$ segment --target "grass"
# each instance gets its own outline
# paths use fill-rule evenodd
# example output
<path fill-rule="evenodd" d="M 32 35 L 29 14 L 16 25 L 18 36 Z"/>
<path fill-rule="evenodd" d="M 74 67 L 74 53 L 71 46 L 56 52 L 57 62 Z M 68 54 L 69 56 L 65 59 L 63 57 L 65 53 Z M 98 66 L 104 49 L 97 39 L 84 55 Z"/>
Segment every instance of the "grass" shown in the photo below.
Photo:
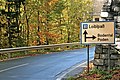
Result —
<path fill-rule="evenodd" d="M 120 80 L 120 66 L 119 66 L 117 67 L 116 67 L 113 69 L 109 71 L 105 71 L 100 69 L 93 68 L 88 74 L 86 71 L 86 70 L 81 74 L 80 74 L 76 77 L 70 77 L 66 80 Z"/>

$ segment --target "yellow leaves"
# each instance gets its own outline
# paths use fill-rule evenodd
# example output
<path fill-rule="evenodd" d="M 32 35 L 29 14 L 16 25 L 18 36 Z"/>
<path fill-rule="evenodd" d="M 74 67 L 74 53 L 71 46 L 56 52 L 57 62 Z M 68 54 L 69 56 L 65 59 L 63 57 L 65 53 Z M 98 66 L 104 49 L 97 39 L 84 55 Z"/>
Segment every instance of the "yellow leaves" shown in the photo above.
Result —
<path fill-rule="evenodd" d="M 41 21 L 44 22 L 47 20 L 46 17 L 41 17 Z"/>
<path fill-rule="evenodd" d="M 48 3 L 50 6 L 55 4 L 58 0 L 52 0 Z"/>
<path fill-rule="evenodd" d="M 36 46 L 37 45 L 37 41 L 35 39 L 32 44 L 34 45 L 32 46 Z"/>
<path fill-rule="evenodd" d="M 32 30 L 37 28 L 37 25 L 31 24 L 30 23 L 29 27 L 31 31 L 32 31 Z"/>
<path fill-rule="evenodd" d="M 38 32 L 38 37 L 39 35 L 41 44 L 44 44 L 45 43 L 45 39 L 44 34 L 43 32 Z"/>
<path fill-rule="evenodd" d="M 67 8 L 62 11 L 64 19 L 67 20 L 69 18 Z"/>
<path fill-rule="evenodd" d="M 38 34 L 40 37 L 44 37 L 45 34 L 48 38 L 59 38 L 60 36 L 61 35 L 50 32 L 38 32 Z"/>
<path fill-rule="evenodd" d="M 44 33 L 50 38 L 59 38 L 59 34 L 47 32 Z"/>
<path fill-rule="evenodd" d="M 55 33 L 49 32 L 38 32 L 38 34 L 40 38 L 41 43 L 44 44 L 46 39 L 44 38 L 47 37 L 49 39 L 53 39 L 51 40 L 56 41 L 60 36 L 60 35 Z"/>
<path fill-rule="evenodd" d="M 51 1 L 47 1 L 42 7 L 45 11 L 50 12 L 54 9 L 54 5 L 60 0 L 49 0 Z"/>

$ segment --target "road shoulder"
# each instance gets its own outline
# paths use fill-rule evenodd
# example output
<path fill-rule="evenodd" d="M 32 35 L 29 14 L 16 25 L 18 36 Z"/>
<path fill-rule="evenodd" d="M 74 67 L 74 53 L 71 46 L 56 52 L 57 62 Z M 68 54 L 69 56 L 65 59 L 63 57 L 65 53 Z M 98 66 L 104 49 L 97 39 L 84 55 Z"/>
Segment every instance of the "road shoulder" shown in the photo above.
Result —
<path fill-rule="evenodd" d="M 62 72 L 56 76 L 56 80 L 67 80 L 65 79 L 72 76 L 76 76 L 82 72 L 83 72 L 83 71 L 87 66 L 87 61 L 84 62 L 80 64 L 75 64 L 77 65 L 73 66 L 70 68 Z M 94 59 L 90 60 L 91 61 Z"/>

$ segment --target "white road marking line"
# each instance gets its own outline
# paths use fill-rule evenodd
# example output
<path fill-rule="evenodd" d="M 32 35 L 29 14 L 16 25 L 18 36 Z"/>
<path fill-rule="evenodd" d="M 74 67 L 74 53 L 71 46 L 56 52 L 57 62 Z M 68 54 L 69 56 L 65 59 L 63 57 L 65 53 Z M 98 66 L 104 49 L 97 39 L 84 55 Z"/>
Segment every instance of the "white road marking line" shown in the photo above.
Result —
<path fill-rule="evenodd" d="M 60 80 L 66 75 L 70 72 L 78 67 L 83 67 L 86 63 L 87 65 L 87 61 L 84 62 L 79 65 L 75 66 L 67 72 L 62 75 L 58 78 L 55 80 Z M 90 59 L 90 61 L 92 60 L 94 59 Z"/>
<path fill-rule="evenodd" d="M 14 69 L 20 67 L 28 65 L 30 63 L 26 63 L 24 64 L 23 64 L 11 67 L 6 69 L 0 70 L 0 73 L 3 72 Z"/>
<path fill-rule="evenodd" d="M 79 64 L 81 65 L 76 66 L 67 72 L 65 73 L 60 77 L 55 80 L 61 80 L 66 74 L 70 72 L 76 68 L 85 64 L 86 64 L 87 60 L 86 62 Z"/>

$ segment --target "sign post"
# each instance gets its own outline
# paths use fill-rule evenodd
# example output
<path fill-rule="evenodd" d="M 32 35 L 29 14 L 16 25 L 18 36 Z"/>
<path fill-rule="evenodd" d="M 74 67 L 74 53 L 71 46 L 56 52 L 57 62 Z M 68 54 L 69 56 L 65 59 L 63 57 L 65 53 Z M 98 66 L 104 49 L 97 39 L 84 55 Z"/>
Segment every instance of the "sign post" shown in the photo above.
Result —
<path fill-rule="evenodd" d="M 108 44 L 108 71 L 109 71 L 111 66 L 110 65 L 110 44 Z"/>
<path fill-rule="evenodd" d="M 89 74 L 89 43 L 87 46 L 87 71 Z"/>
<path fill-rule="evenodd" d="M 87 54 L 88 58 L 87 56 L 88 70 L 89 73 L 89 44 L 109 44 L 108 47 L 109 47 L 108 52 L 108 69 L 110 69 L 110 44 L 114 44 L 115 42 L 115 25 L 113 21 L 108 21 L 110 22 L 82 22 L 81 25 L 81 44 L 87 44 Z"/>

